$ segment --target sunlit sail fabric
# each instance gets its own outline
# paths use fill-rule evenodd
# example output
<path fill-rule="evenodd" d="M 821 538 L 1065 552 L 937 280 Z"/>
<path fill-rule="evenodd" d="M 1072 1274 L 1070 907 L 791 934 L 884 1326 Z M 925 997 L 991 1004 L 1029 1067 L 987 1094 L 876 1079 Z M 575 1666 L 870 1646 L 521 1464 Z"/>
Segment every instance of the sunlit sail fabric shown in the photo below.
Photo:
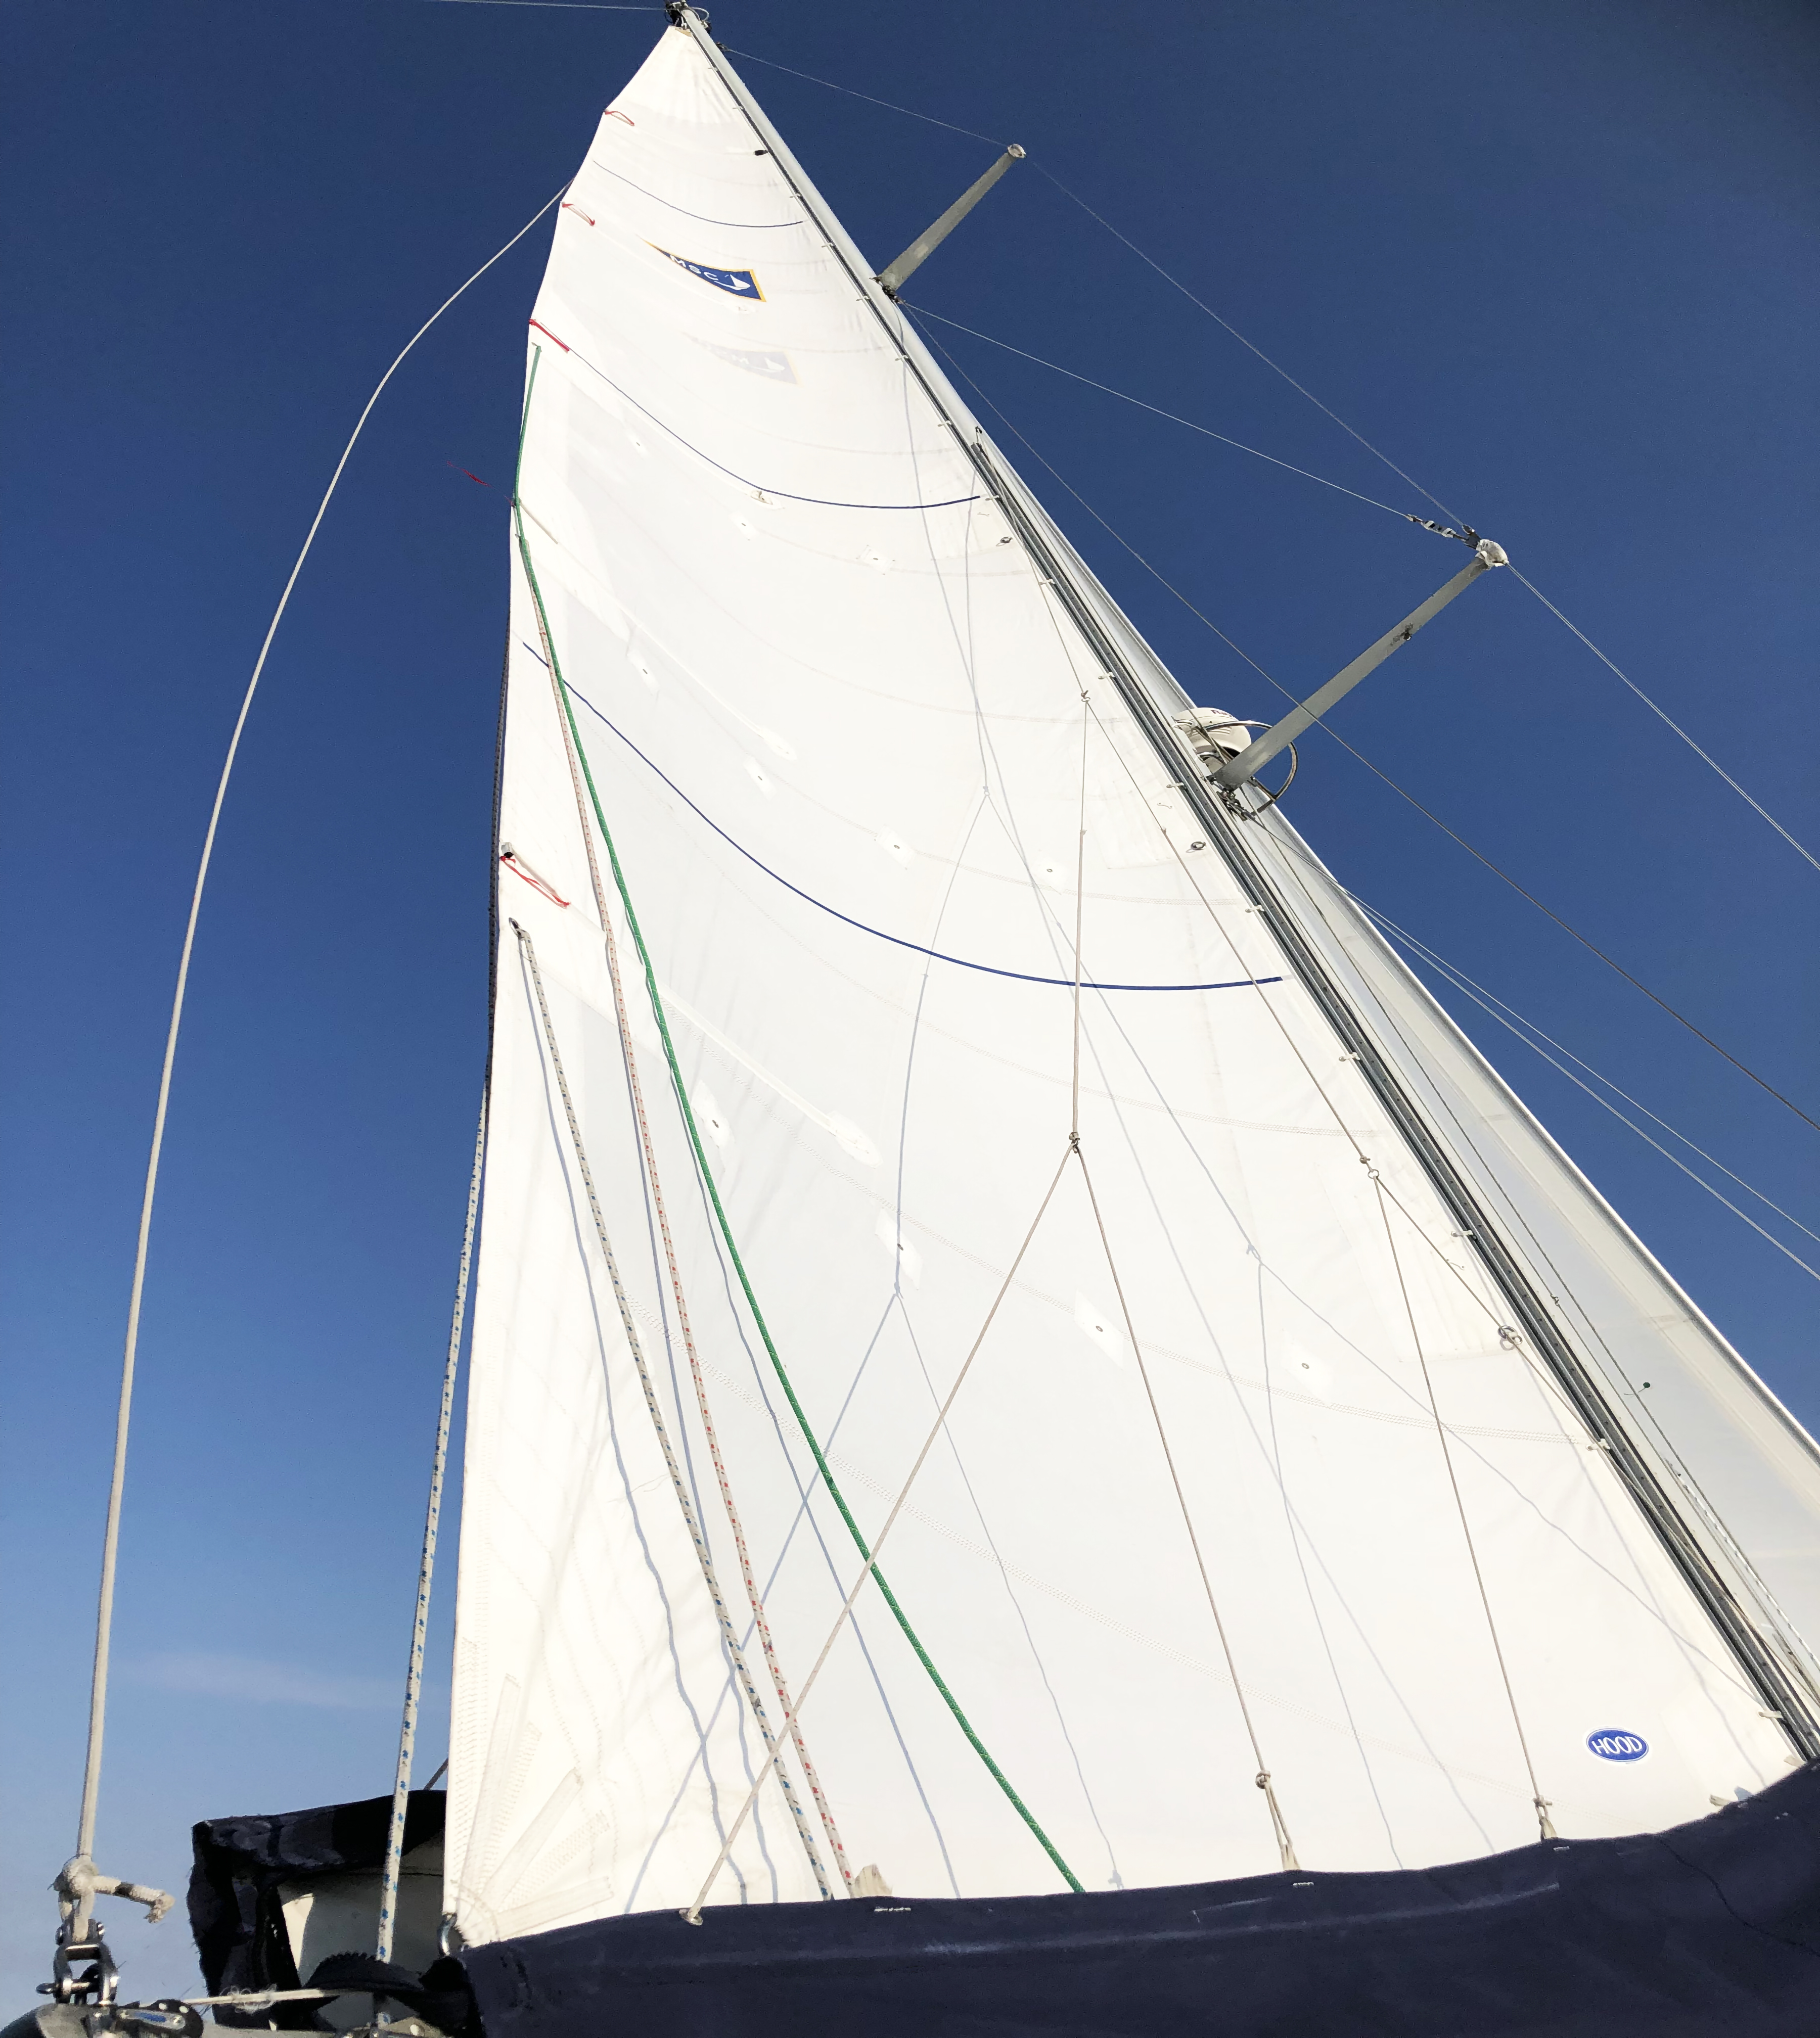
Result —
<path fill-rule="evenodd" d="M 530 971 L 533 955 L 628 1307 L 736 1625 L 756 1660 L 662 1249 L 673 1242 L 718 1439 L 785 1672 L 800 1686 L 859 1574 L 741 1288 L 741 1266 L 810 1426 L 863 1532 L 877 1533 L 966 1356 L 978 1354 L 881 1564 L 935 1669 L 1029 1813 L 1088 1889 L 1210 1879 L 1278 1866 L 1266 1768 L 1298 1856 L 1318 1869 L 1411 1866 L 1564 1836 L 1663 1827 L 1786 1773 L 1792 1747 L 1584 1425 L 1521 1335 L 1431 1181 L 1195 818 L 893 339 L 701 51 L 673 28 L 603 120 L 561 214 L 529 343 L 499 829 L 504 867 L 491 1129 L 465 1446 L 446 1899 L 470 1943 L 693 1898 L 765 1763 L 657 1438 L 609 1280 Z M 1709 1433 L 1686 1472 L 1792 1604 L 1814 1598 L 1812 1450 L 1535 1130 L 1275 821 L 1242 824 L 1575 1336 L 1621 1369 L 1644 1361 Z M 872 1584 L 802 1713 L 802 1727 L 852 1866 L 875 1862 L 893 1892 L 932 1896 L 1045 1892 L 1061 1873 L 984 1762 Z M 775 1781 L 761 1791 L 710 1900 L 812 1897 L 815 1877 Z M 554 660 L 649 956 L 738 1266 L 677 1103 L 606 843 L 577 798 Z M 629 1022 L 621 1033 L 583 828 L 609 896 Z M 642 1159 L 627 1054 L 636 1059 L 662 1203 Z M 1109 607 L 1169 713 L 1186 704 Z"/>

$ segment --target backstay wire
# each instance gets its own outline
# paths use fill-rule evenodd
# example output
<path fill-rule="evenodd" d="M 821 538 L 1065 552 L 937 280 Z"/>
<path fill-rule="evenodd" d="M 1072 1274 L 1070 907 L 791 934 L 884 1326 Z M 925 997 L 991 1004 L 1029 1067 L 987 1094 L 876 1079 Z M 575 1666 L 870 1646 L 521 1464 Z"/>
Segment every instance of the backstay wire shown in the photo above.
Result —
<path fill-rule="evenodd" d="M 1361 445 L 1419 494 L 1440 509 L 1457 523 L 1462 521 L 1458 514 L 1395 464 L 1387 456 L 1322 403 L 1285 369 L 1229 322 L 1181 283 L 1101 215 L 1058 179 L 1037 158 L 1030 157 L 1038 171 L 1066 197 L 1094 220 L 1174 287 L 1179 291 L 1258 358 Z M 773 59 L 759 56 L 752 52 L 734 49 L 724 45 L 729 55 L 740 57 L 744 60 L 757 63 L 847 97 L 850 97 L 943 129 L 986 142 L 994 146 L 1003 147 L 1006 144 L 999 138 L 923 112 L 810 74 L 805 73 Z M 1359 499 L 1372 502 L 1372 506 L 1389 510 L 1394 514 L 1403 517 L 1407 513 L 1394 510 L 1392 506 L 1376 502 L 1371 498 L 1361 496 Z M 1324 485 L 1337 488 L 1344 493 L 1354 494 L 1357 492 L 1342 488 L 1340 484 L 1324 481 Z M 1241 446 L 1240 449 L 1256 453 L 1258 449 L 1247 446 Z M 1322 482 L 1322 477 L 1309 474 L 1307 478 Z M 1260 453 L 1258 456 L 1270 460 L 1272 456 Z M 1287 466 L 1288 463 L 1278 461 L 1275 464 Z M 1229 444 L 1239 445 L 1236 441 L 1227 441 Z M 1306 472 L 1298 468 L 1291 471 L 1300 472 Z M 1053 366 L 1052 363 L 1045 362 L 1041 365 Z M 952 320 L 943 323 L 956 324 Z M 1221 437 L 1217 433 L 1209 436 Z M 1064 369 L 1059 371 L 1066 373 L 1070 372 Z M 1084 381 L 1089 378 L 1075 377 Z M 1408 519 L 1413 522 L 1420 520 Z M 1121 392 L 1113 391 L 1115 395 Z"/>
<path fill-rule="evenodd" d="M 1040 161 L 1032 157 L 1035 167 L 1055 188 L 1232 337 L 1412 488 L 1435 506 L 1457 524 L 1464 523 L 1461 515 L 1409 474 L 1261 349 L 1047 169 Z"/>
<path fill-rule="evenodd" d="M 774 60 L 722 44 L 727 55 L 737 56 L 836 92 L 969 138 L 985 141 L 993 146 L 1001 148 L 1007 146 L 1002 139 L 938 118 L 802 71 Z"/>
<path fill-rule="evenodd" d="M 1458 513 L 1395 464 L 1390 458 L 1311 392 L 1266 353 L 1179 281 L 1051 172 L 1038 159 L 1032 158 L 1037 170 L 1062 194 L 1086 214 L 1234 338 L 1408 484 L 1458 523 L 1462 521 Z M 999 147 L 1005 145 L 996 138 L 839 84 L 748 51 L 729 49 L 727 54 L 760 63 L 840 93 Z M 1243 449 L 1252 453 L 1257 449 L 1247 447 Z M 1374 504 L 1387 509 L 1391 506 Z"/>
<path fill-rule="evenodd" d="M 273 640 L 339 480 L 370 416 L 389 381 L 423 335 L 478 279 L 521 241 L 563 195 L 567 182 L 520 229 L 442 302 L 400 350 L 369 396 L 338 460 L 274 612 L 242 699 L 218 780 L 197 870 L 182 946 L 157 1092 L 154 1126 L 138 1229 L 123 1360 L 99 1592 L 89 1715 L 76 1854 L 85 1858 L 92 1854 L 102 1759 L 119 1526 L 136 1358 L 150 1232 L 174 1066 L 199 913 L 219 823 L 241 741 Z M 90 1899 L 84 1895 L 71 1926 L 78 1938 L 86 1927 Z"/>
<path fill-rule="evenodd" d="M 578 1120 L 564 1070 L 531 935 L 515 919 L 510 922 L 527 963 L 544 1034 L 603 1259 L 658 1444 L 721 1628 L 722 1638 L 766 1746 L 769 1764 L 760 1766 L 746 1805 L 749 1809 L 766 1780 L 768 1767 L 776 1776 L 822 1897 L 831 1900 L 833 1893 L 771 1723 L 739 1643 L 729 1608 L 719 1585 L 713 1560 L 671 1441 L 601 1212 Z"/>

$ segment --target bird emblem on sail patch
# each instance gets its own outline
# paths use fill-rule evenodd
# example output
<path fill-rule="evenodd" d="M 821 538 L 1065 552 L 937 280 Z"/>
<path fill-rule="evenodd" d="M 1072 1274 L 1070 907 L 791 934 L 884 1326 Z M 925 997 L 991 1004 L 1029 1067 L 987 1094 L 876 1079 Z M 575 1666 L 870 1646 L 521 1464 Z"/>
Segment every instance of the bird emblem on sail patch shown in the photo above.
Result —
<path fill-rule="evenodd" d="M 730 270 L 698 263 L 652 244 L 647 244 L 684 271 L 715 287 L 737 296 L 763 300 L 765 295 L 750 269 Z"/>

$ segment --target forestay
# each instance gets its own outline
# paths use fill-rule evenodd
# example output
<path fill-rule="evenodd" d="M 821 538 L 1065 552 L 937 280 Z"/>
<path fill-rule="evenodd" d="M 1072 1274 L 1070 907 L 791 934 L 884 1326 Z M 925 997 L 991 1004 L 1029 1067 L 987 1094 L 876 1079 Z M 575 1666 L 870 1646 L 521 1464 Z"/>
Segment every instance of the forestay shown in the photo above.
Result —
<path fill-rule="evenodd" d="M 1564 1836 L 1663 1828 L 1786 1774 L 1792 1749 L 932 401 L 976 430 L 904 324 L 845 263 L 688 32 L 672 28 L 603 120 L 562 212 L 532 329 L 514 549 L 491 1127 L 467 1425 L 448 1833 L 447 1903 L 469 1942 L 691 1901 L 766 1761 L 661 1449 L 586 1193 L 530 973 L 532 956 L 654 1396 L 773 1731 L 783 1714 L 753 1631 L 722 1487 L 713 1468 L 666 1265 L 666 1225 L 732 1496 L 780 1665 L 807 1675 L 862 1562 L 789 1406 L 714 1210 L 707 1178 L 808 1426 L 868 1539 L 897 1494 L 1061 1166 L 1058 1187 L 880 1563 L 930 1662 L 1055 1850 L 1090 1889 L 1253 1874 L 1278 1866 L 1259 1756 L 1308 1869 L 1415 1866 L 1533 1840 L 1545 1801 Z M 1707 1540 L 1723 1514 L 1798 1621 L 1816 1613 L 1812 1446 L 1545 1140 L 1276 817 L 1234 821 Z M 802 1713 L 802 1728 L 851 1866 L 902 1894 L 1035 1893 L 1064 1886 L 874 1585 L 868 1583 Z M 773 1777 L 715 1881 L 715 1903 L 813 1896 L 808 1852 Z M 706 1171 L 678 1103 L 610 854 L 592 821 L 628 1010 L 623 1039 L 613 998 L 576 773 L 590 774 L 647 949 Z M 1170 714 L 1187 704 L 1097 589 L 1089 595 Z M 1731 1580 L 1776 1646 L 1799 1653 L 1741 1555 Z M 628 1068 L 635 1066 L 657 1180 L 646 1168 Z M 1257 1734 L 1249 1737 L 1215 1622 L 1223 1626 Z M 572 691 L 574 771 L 552 657 Z"/>

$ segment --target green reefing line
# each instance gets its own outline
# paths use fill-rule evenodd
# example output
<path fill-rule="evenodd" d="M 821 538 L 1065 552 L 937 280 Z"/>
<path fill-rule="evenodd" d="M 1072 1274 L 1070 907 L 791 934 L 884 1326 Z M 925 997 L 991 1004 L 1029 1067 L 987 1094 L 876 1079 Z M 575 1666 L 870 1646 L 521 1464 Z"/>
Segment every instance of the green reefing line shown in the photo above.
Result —
<path fill-rule="evenodd" d="M 897 1623 L 931 1681 L 985 1767 L 1073 1891 L 1084 1894 L 1083 1888 L 983 1742 L 926 1650 L 881 1570 L 871 1561 L 871 1551 L 843 1495 L 789 1378 L 759 1304 L 733 1235 L 688 1097 L 652 964 L 587 759 L 525 536 L 516 491 L 513 506 L 518 545 L 588 791 L 643 971 L 675 1094 L 720 1230 L 765 1350 L 825 1486 Z M 531 383 L 534 386 L 537 355 L 533 357 Z"/>

